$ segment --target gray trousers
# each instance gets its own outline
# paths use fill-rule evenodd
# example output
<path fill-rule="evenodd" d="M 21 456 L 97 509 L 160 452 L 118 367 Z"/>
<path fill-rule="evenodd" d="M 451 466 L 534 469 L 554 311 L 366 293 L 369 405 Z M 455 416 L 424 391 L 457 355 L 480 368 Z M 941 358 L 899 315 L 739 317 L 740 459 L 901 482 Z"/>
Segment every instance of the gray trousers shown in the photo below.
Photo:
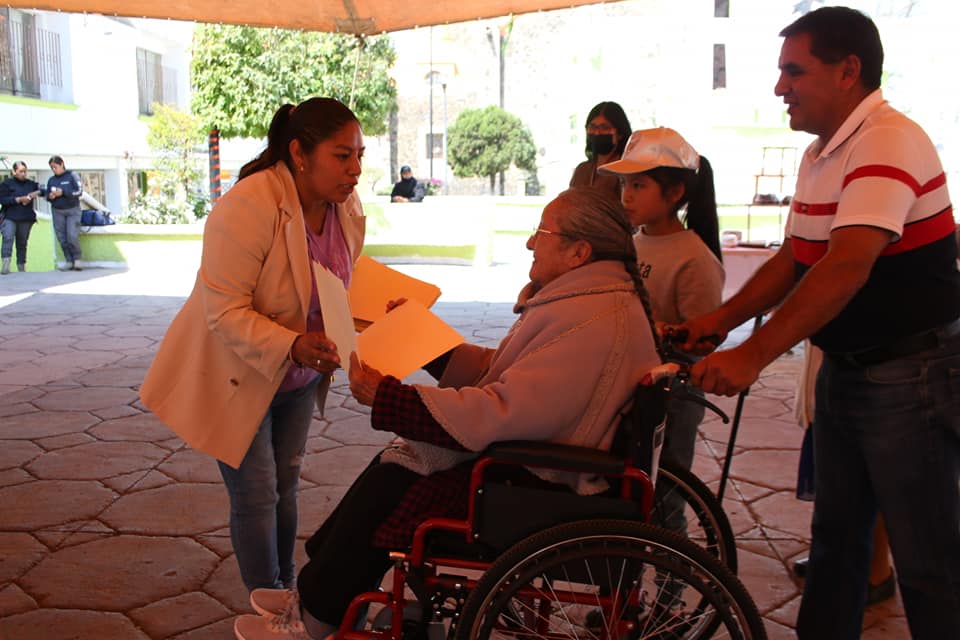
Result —
<path fill-rule="evenodd" d="M 82 255 L 79 237 L 80 232 L 81 212 L 80 207 L 69 209 L 53 209 L 53 224 L 56 235 L 64 255 L 65 261 L 71 263 L 81 259 Z"/>

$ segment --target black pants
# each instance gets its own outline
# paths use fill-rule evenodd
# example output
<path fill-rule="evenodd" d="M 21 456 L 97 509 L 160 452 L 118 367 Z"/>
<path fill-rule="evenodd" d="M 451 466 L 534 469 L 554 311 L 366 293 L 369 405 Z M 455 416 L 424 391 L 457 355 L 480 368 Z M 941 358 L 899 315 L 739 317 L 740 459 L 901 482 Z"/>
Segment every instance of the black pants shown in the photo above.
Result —
<path fill-rule="evenodd" d="M 375 589 L 391 565 L 387 550 L 372 547 L 371 541 L 376 531 L 397 505 L 407 490 L 420 476 L 414 472 L 395 464 L 380 464 L 379 455 L 355 481 L 334 511 L 308 541 L 305 547 L 310 560 L 298 574 L 297 586 L 302 606 L 317 620 L 338 627 L 350 603 L 358 594 Z"/>

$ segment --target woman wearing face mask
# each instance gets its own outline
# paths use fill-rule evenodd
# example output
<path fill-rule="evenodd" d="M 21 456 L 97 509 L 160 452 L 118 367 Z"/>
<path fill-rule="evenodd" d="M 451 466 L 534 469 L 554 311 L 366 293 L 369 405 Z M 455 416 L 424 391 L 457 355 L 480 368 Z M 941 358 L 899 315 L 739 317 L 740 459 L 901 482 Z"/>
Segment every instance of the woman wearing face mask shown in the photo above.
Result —
<path fill-rule="evenodd" d="M 575 168 L 569 187 L 590 186 L 599 188 L 611 194 L 616 198 L 620 199 L 620 184 L 617 176 L 597 173 L 599 165 L 619 160 L 631 132 L 630 123 L 622 107 L 617 102 L 605 101 L 598 104 L 591 109 L 585 122 L 586 138 L 586 146 L 585 150 L 588 160 L 581 163 Z"/>

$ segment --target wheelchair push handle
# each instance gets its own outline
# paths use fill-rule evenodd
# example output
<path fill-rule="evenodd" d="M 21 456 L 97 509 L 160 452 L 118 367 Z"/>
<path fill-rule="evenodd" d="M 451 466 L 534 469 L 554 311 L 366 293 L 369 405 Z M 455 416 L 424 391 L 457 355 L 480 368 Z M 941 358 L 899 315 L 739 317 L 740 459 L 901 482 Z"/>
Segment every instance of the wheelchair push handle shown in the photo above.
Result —
<path fill-rule="evenodd" d="M 724 424 L 728 424 L 730 420 L 726 413 L 716 405 L 705 398 L 690 392 L 689 373 L 689 363 L 667 362 L 650 370 L 640 382 L 645 385 L 659 385 L 666 389 L 670 395 L 675 395 L 685 402 L 692 402 L 700 405 L 718 415 Z"/>
<path fill-rule="evenodd" d="M 687 341 L 689 334 L 689 330 L 672 327 L 667 327 L 664 332 L 661 338 L 661 346 L 664 352 L 664 357 L 668 360 L 689 363 L 694 362 L 694 357 L 677 349 L 676 345 L 683 344 Z M 708 343 L 712 344 L 714 348 L 718 347 L 722 341 L 718 334 L 709 334 L 699 338 L 697 343 Z"/>

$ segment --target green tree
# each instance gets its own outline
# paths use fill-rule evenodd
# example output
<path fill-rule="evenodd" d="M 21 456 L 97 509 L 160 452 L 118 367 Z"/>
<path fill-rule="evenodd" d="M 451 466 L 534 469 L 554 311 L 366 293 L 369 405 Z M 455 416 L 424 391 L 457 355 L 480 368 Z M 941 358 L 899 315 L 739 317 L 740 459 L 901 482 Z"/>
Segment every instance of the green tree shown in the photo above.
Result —
<path fill-rule="evenodd" d="M 153 112 L 146 140 L 156 156 L 155 167 L 161 191 L 166 195 L 177 198 L 186 196 L 195 190 L 203 173 L 198 156 L 204 141 L 204 134 L 199 120 L 196 116 L 180 111 L 174 106 L 158 104 L 153 104 Z"/>
<path fill-rule="evenodd" d="M 204 135 L 199 119 L 170 105 L 154 104 L 146 140 L 154 155 L 154 169 L 148 173 L 150 186 L 147 193 L 137 196 L 131 205 L 127 221 L 141 223 L 180 223 L 191 222 L 206 214 L 207 199 L 202 193 L 201 179 L 204 175 L 200 154 L 204 139 Z"/>
<path fill-rule="evenodd" d="M 386 120 L 390 110 L 396 108 L 396 88 L 388 73 L 395 59 L 395 52 L 387 36 L 364 38 L 350 35 L 228 25 L 202 24 L 195 28 L 191 69 L 193 86 L 192 109 L 206 128 L 219 130 L 222 137 L 264 137 L 277 107 L 285 103 L 295 104 L 312 96 L 336 97 L 354 110 L 366 134 L 378 135 L 386 131 Z"/>
<path fill-rule="evenodd" d="M 536 172 L 536 149 L 532 135 L 521 119 L 496 106 L 489 106 L 482 109 L 470 109 L 462 111 L 449 130 L 448 159 L 454 174 L 459 177 L 473 177 L 488 176 L 490 181 L 490 194 L 494 193 L 496 176 L 499 172 L 507 170 L 512 164 L 521 169 Z"/>

